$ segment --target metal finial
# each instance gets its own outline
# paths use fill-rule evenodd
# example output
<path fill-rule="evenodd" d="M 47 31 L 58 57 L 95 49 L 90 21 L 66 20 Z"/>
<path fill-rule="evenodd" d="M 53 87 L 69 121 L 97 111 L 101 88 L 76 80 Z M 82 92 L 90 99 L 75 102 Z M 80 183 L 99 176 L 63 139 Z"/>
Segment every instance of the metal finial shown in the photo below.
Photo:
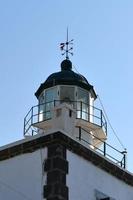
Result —
<path fill-rule="evenodd" d="M 69 41 L 68 36 L 68 27 L 67 30 L 67 38 L 65 43 L 60 43 L 60 48 L 63 53 L 61 54 L 64 55 L 66 54 L 66 59 L 69 59 L 69 54 L 72 55 L 73 55 L 73 51 L 72 53 L 73 47 L 72 48 L 73 43 L 73 39 Z"/>

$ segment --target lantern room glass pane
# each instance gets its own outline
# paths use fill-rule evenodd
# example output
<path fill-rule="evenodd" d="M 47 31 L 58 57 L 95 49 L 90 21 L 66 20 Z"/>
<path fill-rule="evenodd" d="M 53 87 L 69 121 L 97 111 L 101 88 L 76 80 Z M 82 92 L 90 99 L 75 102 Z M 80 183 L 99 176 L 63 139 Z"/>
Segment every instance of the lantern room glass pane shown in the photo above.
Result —
<path fill-rule="evenodd" d="M 57 88 L 55 87 L 56 88 L 51 88 L 45 91 L 45 117 L 46 119 L 50 119 L 51 117 L 51 111 L 54 106 L 54 100 L 57 100 Z"/>
<path fill-rule="evenodd" d="M 78 100 L 77 107 L 77 118 L 81 118 L 88 121 L 89 119 L 89 92 L 83 89 L 78 87 L 77 94 L 77 102 Z"/>
<path fill-rule="evenodd" d="M 75 98 L 75 88 L 70 86 L 61 86 L 60 89 L 60 100 L 64 102 L 72 103 L 73 105 Z"/>
<path fill-rule="evenodd" d="M 43 118 L 44 114 L 44 92 L 40 95 L 39 100 L 39 117 L 38 115 L 39 119 L 38 118 L 39 122 L 43 121 L 44 116 Z"/>
<path fill-rule="evenodd" d="M 45 90 L 43 94 L 40 96 L 39 101 L 39 121 L 41 121 L 46 120 L 51 118 L 51 111 L 54 106 L 54 100 L 57 100 L 57 87 L 53 87 L 55 88 L 52 88 Z"/>
<path fill-rule="evenodd" d="M 94 98 L 90 96 L 90 122 L 94 123 L 93 122 L 94 114 L 94 108 L 93 104 L 94 102 Z"/>
<path fill-rule="evenodd" d="M 45 102 L 47 103 L 53 101 L 57 99 L 57 88 L 55 87 L 56 88 L 51 88 L 45 91 Z"/>

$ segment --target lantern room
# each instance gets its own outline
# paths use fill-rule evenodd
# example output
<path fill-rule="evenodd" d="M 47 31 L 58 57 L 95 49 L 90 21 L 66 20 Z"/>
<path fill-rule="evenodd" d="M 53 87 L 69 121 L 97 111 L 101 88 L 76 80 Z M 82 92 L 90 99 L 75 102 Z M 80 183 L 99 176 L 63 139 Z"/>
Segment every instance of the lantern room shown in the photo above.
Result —
<path fill-rule="evenodd" d="M 84 141 L 84 145 L 89 145 L 95 148 L 99 147 L 106 139 L 107 129 L 107 123 L 102 111 L 94 106 L 94 101 L 96 100 L 97 96 L 94 89 L 92 85 L 89 84 L 86 78 L 82 75 L 77 73 L 72 70 L 72 62 L 67 58 L 61 62 L 61 70 L 58 72 L 52 74 L 47 78 L 45 82 L 41 84 L 35 94 L 38 100 L 38 105 L 31 108 L 31 109 L 26 116 L 24 122 L 24 135 L 45 134 L 55 131 L 65 131 L 63 132 L 76 140 L 80 140 Z M 32 133 L 28 134 L 31 129 Z M 81 131 L 82 133 L 82 139 L 81 136 Z"/>
<path fill-rule="evenodd" d="M 92 85 L 89 84 L 85 77 L 72 71 L 72 64 L 70 60 L 66 59 L 61 64 L 61 71 L 56 73 L 51 74 L 43 84 L 41 84 L 39 88 L 35 94 L 38 100 L 38 102 L 40 106 L 40 112 L 44 112 L 46 114 L 42 116 L 47 119 L 47 118 L 51 117 L 49 112 L 47 111 L 50 111 L 54 105 L 52 104 L 56 104 L 56 106 L 62 103 L 66 103 L 71 105 L 75 110 L 76 107 L 77 111 L 77 117 L 80 117 L 85 120 L 93 121 L 93 117 L 92 118 L 91 114 L 93 115 L 93 109 L 92 109 L 94 101 L 96 98 L 96 94 L 94 90 Z M 44 106 L 43 104 L 45 104 L 45 108 Z"/>

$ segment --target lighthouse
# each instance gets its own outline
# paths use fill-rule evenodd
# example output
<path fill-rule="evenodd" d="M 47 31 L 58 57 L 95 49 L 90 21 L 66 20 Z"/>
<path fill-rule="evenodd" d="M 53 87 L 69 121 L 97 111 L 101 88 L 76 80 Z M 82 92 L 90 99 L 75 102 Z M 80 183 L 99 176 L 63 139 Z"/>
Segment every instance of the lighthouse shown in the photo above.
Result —
<path fill-rule="evenodd" d="M 18 200 L 69 200 L 133 200 L 133 174 L 126 169 L 126 152 L 120 150 L 108 143 L 107 124 L 106 118 L 102 109 L 95 106 L 95 102 L 97 95 L 94 88 L 84 76 L 74 71 L 72 62 L 69 58 L 69 54 L 72 54 L 72 44 L 73 40 L 69 41 L 67 34 L 67 39 L 65 43 L 61 43 L 62 54 L 65 55 L 65 58 L 58 67 L 58 72 L 53 73 L 42 82 L 35 93 L 37 100 L 37 104 L 30 109 L 24 118 L 24 139 L 6 145 L 0 148 L 0 199 L 5 200 L 13 199 Z"/>
<path fill-rule="evenodd" d="M 24 120 L 24 135 L 27 136 L 33 135 L 39 133 L 47 134 L 52 131 L 58 130 L 62 131 L 67 135 L 71 137 L 75 140 L 82 141 L 83 145 L 89 146 L 95 149 L 105 142 L 107 138 L 107 123 L 103 111 L 95 106 L 95 101 L 97 97 L 94 87 L 90 84 L 84 76 L 73 71 L 72 67 L 72 63 L 69 59 L 68 54 L 71 53 L 69 49 L 69 45 L 70 43 L 67 38 L 67 43 L 61 43 L 64 49 L 65 44 L 67 49 L 65 51 L 66 55 L 66 59 L 62 61 L 60 67 L 60 71 L 52 74 L 44 81 L 37 90 L 35 94 L 38 101 L 38 105 L 32 107 L 26 116 Z"/>

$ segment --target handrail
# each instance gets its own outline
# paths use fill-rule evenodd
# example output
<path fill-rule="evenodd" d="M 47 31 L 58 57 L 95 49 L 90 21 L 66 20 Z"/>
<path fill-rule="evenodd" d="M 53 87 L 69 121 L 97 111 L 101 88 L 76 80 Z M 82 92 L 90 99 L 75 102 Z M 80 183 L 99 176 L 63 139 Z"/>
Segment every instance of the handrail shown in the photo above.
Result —
<path fill-rule="evenodd" d="M 95 148 L 97 150 L 98 150 L 103 153 L 103 151 L 99 148 L 93 145 L 92 144 L 81 137 L 80 140 L 81 140 Z M 107 155 L 105 157 L 109 156 L 111 158 L 118 162 L 121 162 L 110 155 L 106 153 L 105 155 Z M 75 137 L 78 139 L 79 139 L 79 137 Z"/>
<path fill-rule="evenodd" d="M 91 146 L 97 150 L 101 152 L 102 152 L 105 157 L 109 157 L 112 161 L 116 161 L 116 162 L 121 164 L 119 165 L 125 169 L 126 167 L 126 151 L 122 152 L 117 149 L 106 142 L 97 137 L 97 136 L 94 135 L 92 136 L 98 140 L 103 143 L 103 146 L 104 144 L 103 150 L 95 146 L 89 142 L 87 141 L 83 138 L 82 137 L 82 130 L 84 131 L 88 134 L 92 135 L 92 134 L 83 128 L 79 126 L 76 127 L 79 128 L 79 137 L 77 137 L 79 140 L 84 142 Z M 107 151 L 107 148 L 105 147 L 109 147 L 120 155 L 122 156 L 121 160 L 119 160 L 110 155 Z"/>
<path fill-rule="evenodd" d="M 92 117 L 94 121 L 92 123 L 100 126 L 105 129 L 106 135 L 107 133 L 107 123 L 102 111 L 100 109 L 90 105 L 81 101 L 67 101 L 69 103 L 73 105 L 77 112 L 77 118 L 80 119 L 87 120 L 85 121 L 90 121 L 91 116 Z M 45 103 L 39 104 L 32 107 L 27 114 L 24 119 L 24 136 L 27 132 L 25 128 L 30 121 L 32 121 L 31 122 L 30 126 L 34 124 L 35 123 L 39 122 L 39 116 L 41 115 L 43 116 L 47 114 L 45 113 L 49 113 L 51 116 L 51 106 L 54 107 L 58 104 L 56 103 L 62 104 L 60 103 L 67 102 L 64 100 L 53 100 L 55 101 L 50 101 Z M 93 113 L 90 113 L 89 108 L 91 108 L 93 109 Z M 35 118 L 37 115 L 38 117 L 35 122 Z M 50 107 L 47 111 L 47 107 L 50 106 Z M 80 114 L 80 116 L 78 116 L 78 111 Z M 42 111 L 41 108 L 41 106 L 42 107 Z M 47 120 L 47 118 L 44 119 Z M 44 120 L 43 118 L 42 122 Z M 40 111 L 41 110 L 41 113 Z"/>
<path fill-rule="evenodd" d="M 122 152 L 117 149 L 113 147 L 109 144 L 106 142 L 105 141 L 106 145 L 107 145 L 115 150 L 120 153 Z M 91 135 L 92 134 L 83 128 L 81 127 L 80 126 L 81 130 L 83 130 L 89 134 Z M 93 137 L 94 137 L 99 140 L 99 141 L 104 142 L 104 141 L 96 136 L 93 135 Z M 77 127 L 79 127 L 78 125 Z"/>
<path fill-rule="evenodd" d="M 107 136 L 107 124 L 106 119 L 103 113 L 100 109 L 90 105 L 81 101 L 67 101 L 67 102 L 63 100 L 56 100 L 48 102 L 33 106 L 29 111 L 25 117 L 24 120 L 24 135 L 28 135 L 30 134 L 29 132 L 31 129 L 31 135 L 33 135 L 33 131 L 32 126 L 33 125 L 36 123 L 44 121 L 51 119 L 52 115 L 52 109 L 57 106 L 64 102 L 72 104 L 77 113 L 77 119 L 81 119 L 97 125 L 102 128 L 103 128 Z M 103 143 L 103 150 L 99 148 L 94 146 L 87 141 L 85 141 L 82 137 L 82 130 L 90 134 L 89 132 L 84 129 L 80 127 L 78 127 L 79 129 L 79 140 L 81 140 L 85 142 L 94 147 L 97 151 L 102 152 L 102 153 L 105 157 L 109 157 L 112 160 L 118 163 L 120 163 L 121 167 L 126 167 L 126 154 L 113 147 L 112 146 L 96 136 L 93 135 L 93 138 L 94 137 L 102 143 Z M 107 152 L 107 149 L 108 147 L 112 149 L 114 151 L 122 155 L 122 159 L 120 161 L 115 158 Z M 91 113 L 89 108 L 92 108 L 93 112 Z M 93 119 L 91 122 L 91 118 Z"/>

